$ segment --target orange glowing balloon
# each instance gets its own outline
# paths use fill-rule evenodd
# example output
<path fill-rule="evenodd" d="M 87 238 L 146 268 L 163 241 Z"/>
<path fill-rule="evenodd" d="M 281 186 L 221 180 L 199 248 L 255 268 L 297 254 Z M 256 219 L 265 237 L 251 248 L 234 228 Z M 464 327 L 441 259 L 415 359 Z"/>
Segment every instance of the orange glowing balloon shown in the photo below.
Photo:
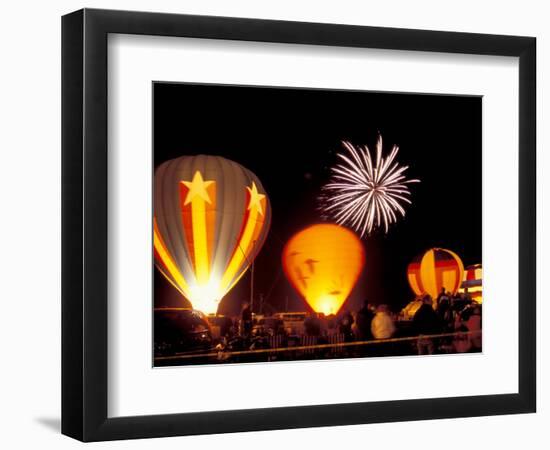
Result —
<path fill-rule="evenodd" d="M 432 248 L 415 258 L 409 265 L 407 269 L 407 276 L 411 288 L 417 296 L 428 294 L 435 300 L 443 287 L 447 291 L 452 294 L 456 293 L 461 285 L 463 279 L 464 269 L 463 263 L 458 255 L 449 250 L 438 248 Z"/>
<path fill-rule="evenodd" d="M 336 314 L 350 294 L 364 266 L 365 256 L 363 246 L 357 235 L 345 227 L 332 224 L 317 224 L 309 227 L 295 234 L 288 242 L 283 251 L 282 260 L 285 273 L 290 282 L 306 301 L 314 311 L 326 314 Z"/>

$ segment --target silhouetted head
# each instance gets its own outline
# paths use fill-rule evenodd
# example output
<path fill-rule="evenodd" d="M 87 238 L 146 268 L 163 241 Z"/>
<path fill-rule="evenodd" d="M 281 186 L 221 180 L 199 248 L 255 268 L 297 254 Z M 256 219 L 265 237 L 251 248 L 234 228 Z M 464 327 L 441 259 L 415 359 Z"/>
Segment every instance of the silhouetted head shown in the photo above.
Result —
<path fill-rule="evenodd" d="M 432 297 L 428 294 L 427 294 L 423 297 L 422 301 L 424 305 L 425 304 L 432 306 L 433 302 Z"/>

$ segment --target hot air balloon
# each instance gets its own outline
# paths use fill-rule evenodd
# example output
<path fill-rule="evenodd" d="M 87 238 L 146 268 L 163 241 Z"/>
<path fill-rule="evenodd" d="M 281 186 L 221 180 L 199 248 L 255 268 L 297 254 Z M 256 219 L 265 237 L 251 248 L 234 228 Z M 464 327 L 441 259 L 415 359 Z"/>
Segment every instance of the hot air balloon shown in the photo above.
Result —
<path fill-rule="evenodd" d="M 218 304 L 227 292 L 238 282 L 258 253 L 268 233 L 271 217 L 270 202 L 260 181 L 252 172 L 237 163 L 218 156 L 197 155 L 181 157 L 164 162 L 155 170 L 154 185 L 154 251 L 156 267 L 179 292 L 190 301 L 194 308 L 208 314 L 217 312 Z"/>
<path fill-rule="evenodd" d="M 462 262 L 458 255 L 449 250 L 438 248 L 432 248 L 415 258 L 409 265 L 407 269 L 407 275 L 409 283 L 412 289 L 417 296 L 428 294 L 435 300 L 442 288 L 454 295 L 458 290 L 463 280 L 464 267 Z"/>
<path fill-rule="evenodd" d="M 348 229 L 338 225 L 330 224 L 317 224 L 309 227 L 295 234 L 288 242 L 283 251 L 282 260 L 285 273 L 290 282 L 306 301 L 314 311 L 326 314 L 336 314 L 339 310 L 351 292 L 360 274 L 364 264 L 365 258 L 363 246 L 357 235 Z"/>
<path fill-rule="evenodd" d="M 460 292 L 468 293 L 472 299 L 479 303 L 482 303 L 482 264 L 476 264 L 466 267 L 464 272 L 464 276 Z"/>

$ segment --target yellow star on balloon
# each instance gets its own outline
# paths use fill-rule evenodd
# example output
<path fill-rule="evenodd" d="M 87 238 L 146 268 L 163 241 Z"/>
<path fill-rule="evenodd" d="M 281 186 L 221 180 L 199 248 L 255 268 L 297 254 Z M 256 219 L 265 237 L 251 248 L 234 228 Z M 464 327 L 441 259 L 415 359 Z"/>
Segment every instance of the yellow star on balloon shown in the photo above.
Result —
<path fill-rule="evenodd" d="M 251 197 L 250 200 L 248 207 L 248 210 L 251 210 L 253 207 L 257 209 L 258 213 L 263 216 L 263 209 L 261 201 L 266 197 L 264 194 L 260 194 L 257 189 L 255 182 L 252 182 L 252 187 L 247 187 Z"/>
<path fill-rule="evenodd" d="M 199 197 L 211 205 L 211 200 L 206 189 L 215 182 L 213 180 L 207 181 L 203 180 L 201 173 L 197 170 L 195 173 L 191 182 L 187 181 L 181 181 L 189 190 L 185 199 L 184 205 L 191 203 L 195 197 Z"/>

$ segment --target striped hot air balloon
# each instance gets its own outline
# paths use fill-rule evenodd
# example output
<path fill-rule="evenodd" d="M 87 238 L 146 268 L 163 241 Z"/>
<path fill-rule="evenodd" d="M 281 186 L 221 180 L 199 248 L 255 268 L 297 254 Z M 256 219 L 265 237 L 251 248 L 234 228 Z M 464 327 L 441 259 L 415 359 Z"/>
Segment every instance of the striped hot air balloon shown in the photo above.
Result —
<path fill-rule="evenodd" d="M 220 301 L 244 274 L 264 243 L 270 226 L 271 212 L 270 202 L 260 181 L 253 173 L 237 163 L 218 156 L 197 155 L 180 157 L 165 162 L 156 169 L 154 181 L 154 251 L 156 267 L 179 292 L 190 301 L 194 308 L 206 313 L 216 313 Z"/>
<path fill-rule="evenodd" d="M 466 267 L 462 284 L 460 291 L 464 293 L 468 293 L 472 299 L 479 303 L 482 303 L 482 264 L 476 264 Z"/>
<path fill-rule="evenodd" d="M 438 248 L 432 248 L 415 258 L 409 265 L 407 269 L 407 276 L 411 288 L 417 296 L 428 294 L 435 300 L 442 288 L 454 295 L 461 286 L 464 271 L 464 267 L 462 262 L 458 255 L 449 250 Z"/>

